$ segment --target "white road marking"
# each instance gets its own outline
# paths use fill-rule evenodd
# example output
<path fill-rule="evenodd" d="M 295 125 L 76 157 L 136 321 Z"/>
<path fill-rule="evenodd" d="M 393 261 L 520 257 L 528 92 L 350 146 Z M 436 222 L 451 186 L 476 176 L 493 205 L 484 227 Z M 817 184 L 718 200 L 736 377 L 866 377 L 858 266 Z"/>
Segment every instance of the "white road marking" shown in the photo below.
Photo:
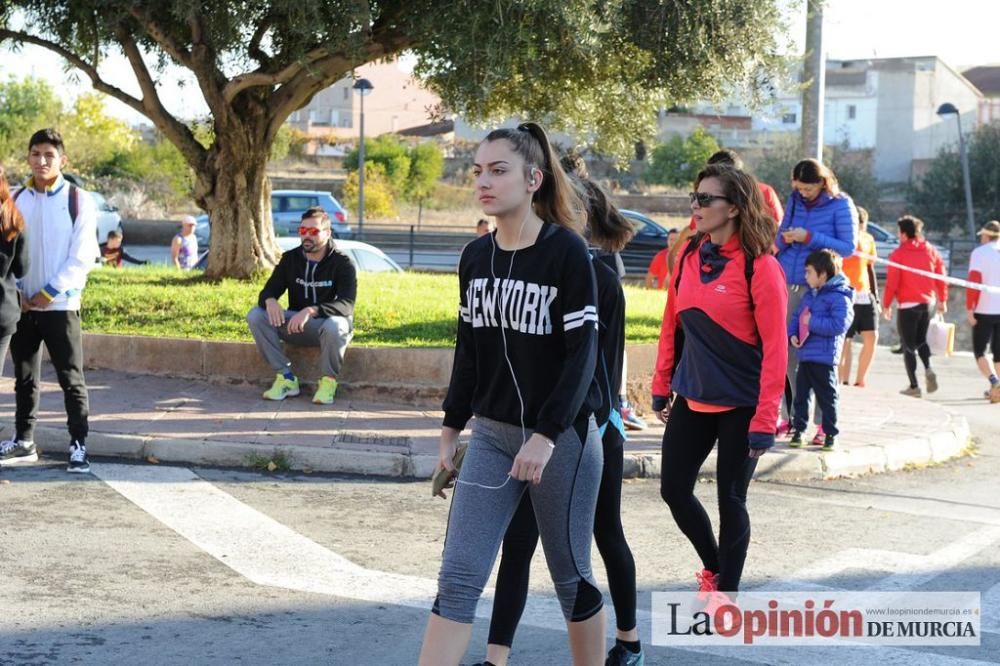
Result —
<path fill-rule="evenodd" d="M 966 522 L 1000 526 L 1000 508 L 961 504 L 942 499 L 897 496 L 873 493 L 854 492 L 842 494 L 834 493 L 819 496 L 812 493 L 777 490 L 769 484 L 759 484 L 754 487 L 754 494 L 765 495 L 824 505 L 865 509 L 871 508 L 880 511 Z"/>
<path fill-rule="evenodd" d="M 94 463 L 93 473 L 117 492 L 220 562 L 256 584 L 377 603 L 429 609 L 436 594 L 436 580 L 367 569 L 354 563 L 241 502 L 185 468 L 143 466 Z M 565 630 L 561 612 L 556 598 L 531 597 L 525 610 L 524 623 L 550 629 Z M 492 610 L 491 591 L 478 605 L 477 616 L 489 619 Z"/>
<path fill-rule="evenodd" d="M 134 504 L 229 568 L 256 584 L 383 604 L 429 609 L 436 592 L 436 580 L 389 573 L 364 568 L 307 538 L 241 502 L 185 468 L 105 464 L 93 464 L 93 474 Z M 878 663 L 884 666 L 923 664 L 978 664 L 983 662 L 897 648 L 864 646 L 852 647 L 840 646 L 828 648 L 754 648 L 683 648 L 684 651 L 767 664 L 801 664 L 805 655 L 810 663 Z M 529 596 L 521 624 L 558 631 L 566 629 L 555 597 Z M 957 554 L 978 552 L 993 535 L 979 537 L 950 552 Z M 639 609 L 637 616 L 641 636 L 651 636 L 651 613 Z M 476 616 L 489 619 L 492 609 L 492 592 L 479 603 Z"/>

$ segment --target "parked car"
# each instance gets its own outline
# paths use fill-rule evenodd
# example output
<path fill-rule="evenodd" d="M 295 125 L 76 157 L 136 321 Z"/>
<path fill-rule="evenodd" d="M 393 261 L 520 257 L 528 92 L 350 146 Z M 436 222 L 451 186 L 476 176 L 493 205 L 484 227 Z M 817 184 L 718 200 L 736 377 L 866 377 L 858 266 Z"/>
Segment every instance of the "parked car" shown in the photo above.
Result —
<path fill-rule="evenodd" d="M 304 190 L 274 190 L 271 197 L 272 220 L 276 236 L 290 236 L 295 238 L 297 245 L 297 229 L 303 213 L 309 208 L 318 206 L 323 208 L 331 218 L 331 228 L 335 238 L 344 239 L 350 238 L 352 234 L 351 228 L 347 221 L 347 210 L 328 192 Z M 207 247 L 210 239 L 209 215 L 202 214 L 196 218 L 197 224 L 195 232 L 200 246 Z"/>
<path fill-rule="evenodd" d="M 89 194 L 94 202 L 97 213 L 97 237 L 98 243 L 106 243 L 108 232 L 113 230 L 118 232 L 124 240 L 122 221 L 118 209 L 110 204 L 102 194 L 88 189 L 80 177 L 71 173 L 63 173 L 65 180 Z"/>
<path fill-rule="evenodd" d="M 668 230 L 648 217 L 640 213 L 625 209 L 619 210 L 633 226 L 635 235 L 622 252 L 621 256 L 625 265 L 627 276 L 634 277 L 644 276 L 654 255 L 666 247 L 667 242 Z"/>
<path fill-rule="evenodd" d="M 108 203 L 104 196 L 97 192 L 90 191 L 89 193 L 94 202 L 97 212 L 97 238 L 99 243 L 105 243 L 109 232 L 114 230 L 118 232 L 124 240 L 122 220 L 117 208 Z"/>
<path fill-rule="evenodd" d="M 339 239 L 335 241 L 337 249 L 345 253 L 352 262 L 358 272 L 392 272 L 401 273 L 405 270 L 395 261 L 378 248 L 372 245 L 358 241 Z M 297 236 L 283 236 L 276 239 L 283 252 L 299 247 L 299 240 Z M 209 254 L 206 250 L 200 257 L 196 268 L 205 269 Z"/>

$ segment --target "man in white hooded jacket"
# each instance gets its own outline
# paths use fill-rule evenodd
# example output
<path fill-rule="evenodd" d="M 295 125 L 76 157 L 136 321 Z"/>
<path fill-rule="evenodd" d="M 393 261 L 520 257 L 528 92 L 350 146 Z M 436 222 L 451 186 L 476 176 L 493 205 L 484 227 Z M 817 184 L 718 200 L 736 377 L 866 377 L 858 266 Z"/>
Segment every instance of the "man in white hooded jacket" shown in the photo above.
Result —
<path fill-rule="evenodd" d="M 61 173 L 66 161 L 61 135 L 55 129 L 42 129 L 30 138 L 28 159 L 32 174 L 25 187 L 14 194 L 15 202 L 25 221 L 25 232 L 31 265 L 21 284 L 22 315 L 10 346 L 15 375 L 16 411 L 16 432 L 13 439 L 0 443 L 0 465 L 7 466 L 38 460 L 33 438 L 39 401 L 41 372 L 41 344 L 45 344 L 64 394 L 70 440 L 67 472 L 85 473 L 90 471 L 85 442 L 88 432 L 89 400 L 84 374 L 80 315 L 81 297 L 89 272 L 100 254 L 96 233 L 96 210 L 91 197 L 67 181 Z"/>

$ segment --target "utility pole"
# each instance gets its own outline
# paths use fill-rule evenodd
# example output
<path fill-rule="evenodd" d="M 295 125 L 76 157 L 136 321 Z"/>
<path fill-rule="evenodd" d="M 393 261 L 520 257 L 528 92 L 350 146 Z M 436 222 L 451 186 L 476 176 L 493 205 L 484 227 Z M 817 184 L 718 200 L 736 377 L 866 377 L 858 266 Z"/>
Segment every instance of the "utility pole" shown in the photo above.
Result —
<path fill-rule="evenodd" d="M 823 117 L 825 94 L 825 55 L 823 45 L 823 14 L 822 10 L 823 0 L 805 0 L 807 16 L 805 55 L 800 81 L 804 84 L 802 95 L 801 148 L 803 157 L 811 157 L 823 161 Z"/>

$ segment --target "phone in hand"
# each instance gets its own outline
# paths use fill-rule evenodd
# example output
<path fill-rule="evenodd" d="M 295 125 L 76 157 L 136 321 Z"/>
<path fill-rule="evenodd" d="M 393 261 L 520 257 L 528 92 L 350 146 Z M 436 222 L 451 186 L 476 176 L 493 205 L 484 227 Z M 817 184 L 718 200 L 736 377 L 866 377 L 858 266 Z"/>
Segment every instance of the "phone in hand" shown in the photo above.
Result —
<path fill-rule="evenodd" d="M 452 472 L 442 467 L 434 476 L 432 480 L 432 496 L 438 496 L 441 491 L 446 488 L 453 477 Z M 468 445 L 466 444 L 460 444 L 453 455 L 452 462 L 456 474 L 460 470 Z"/>

